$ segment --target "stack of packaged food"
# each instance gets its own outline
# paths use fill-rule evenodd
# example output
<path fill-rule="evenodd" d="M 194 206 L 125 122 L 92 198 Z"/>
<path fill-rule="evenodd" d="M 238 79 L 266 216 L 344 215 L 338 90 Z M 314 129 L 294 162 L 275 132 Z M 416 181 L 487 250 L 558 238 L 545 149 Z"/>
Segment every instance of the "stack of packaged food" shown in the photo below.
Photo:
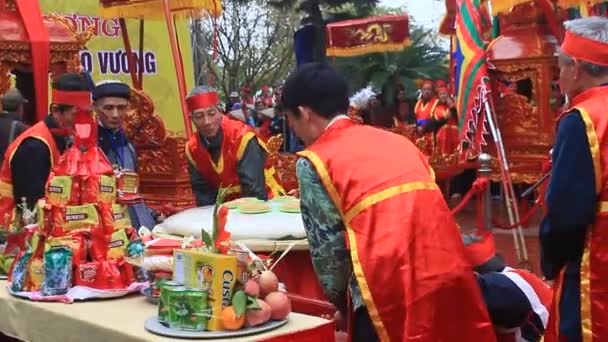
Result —
<path fill-rule="evenodd" d="M 83 286 L 99 290 L 126 289 L 133 283 L 146 280 L 144 272 L 132 264 L 138 264 L 132 261 L 143 257 L 143 245 L 136 231 L 131 225 L 126 207 L 120 204 L 114 172 L 106 156 L 95 145 L 85 150 L 77 147 L 69 148 L 55 165 L 48 179 L 45 198 L 39 201 L 37 207 L 37 224 L 28 226 L 21 232 L 23 236 L 22 245 L 10 273 L 11 288 L 13 292 L 40 292 L 43 296 L 64 295 L 74 286 Z"/>

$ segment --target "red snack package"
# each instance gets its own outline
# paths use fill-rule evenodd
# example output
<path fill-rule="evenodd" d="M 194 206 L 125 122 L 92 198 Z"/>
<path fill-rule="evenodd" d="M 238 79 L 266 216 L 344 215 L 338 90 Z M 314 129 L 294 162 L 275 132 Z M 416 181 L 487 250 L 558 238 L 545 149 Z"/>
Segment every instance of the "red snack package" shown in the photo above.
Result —
<path fill-rule="evenodd" d="M 85 177 L 82 183 L 81 194 L 81 199 L 83 203 L 101 203 L 110 204 L 116 201 L 116 181 L 112 175 L 90 175 Z"/>
<path fill-rule="evenodd" d="M 111 234 L 106 234 L 104 230 L 100 225 L 90 231 L 89 235 L 88 244 L 88 249 L 89 255 L 93 260 L 98 261 L 103 261 L 107 259 L 108 249 L 109 243 L 111 239 Z"/>
<path fill-rule="evenodd" d="M 102 269 L 102 276 L 105 278 L 106 282 L 107 289 L 119 289 L 126 288 L 128 284 L 125 284 L 121 275 L 121 271 L 119 265 L 120 262 L 115 260 L 108 260 L 100 262 Z"/>
<path fill-rule="evenodd" d="M 121 273 L 123 283 L 126 287 L 135 282 L 136 280 L 134 266 L 130 264 L 123 259 L 123 260 L 119 261 L 120 275 Z"/>
<path fill-rule="evenodd" d="M 111 204 L 99 203 L 98 207 L 100 215 L 102 227 L 105 233 L 110 235 L 114 232 L 115 228 L 114 223 L 114 215 L 113 210 Z"/>
<path fill-rule="evenodd" d="M 62 236 L 82 232 L 87 232 L 95 227 L 99 226 L 100 222 L 99 214 L 95 205 L 91 204 L 84 204 L 86 205 L 61 207 L 54 207 L 51 209 L 51 213 L 53 220 L 53 236 Z"/>
<path fill-rule="evenodd" d="M 49 204 L 56 206 L 76 205 L 80 204 L 80 177 L 76 176 L 59 176 L 51 173 L 46 185 L 46 199 Z"/>
<path fill-rule="evenodd" d="M 98 289 L 106 289 L 107 285 L 105 279 L 102 275 L 102 270 L 100 262 L 95 261 L 93 262 L 86 262 L 77 264 L 74 269 L 74 277 L 73 275 L 75 285 L 85 286 Z"/>

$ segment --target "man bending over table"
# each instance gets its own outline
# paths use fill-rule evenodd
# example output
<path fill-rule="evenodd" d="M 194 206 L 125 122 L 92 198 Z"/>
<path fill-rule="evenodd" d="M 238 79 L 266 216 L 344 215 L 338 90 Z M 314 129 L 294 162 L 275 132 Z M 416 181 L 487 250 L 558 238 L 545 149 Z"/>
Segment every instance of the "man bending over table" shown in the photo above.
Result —
<path fill-rule="evenodd" d="M 193 191 L 196 199 L 197 206 L 214 205 L 219 188 L 228 188 L 226 201 L 241 197 L 255 197 L 262 200 L 267 200 L 269 196 L 276 196 L 284 191 L 277 181 L 274 169 L 265 167 L 267 155 L 266 147 L 259 139 L 251 128 L 243 123 L 223 115 L 218 106 L 220 102 L 218 93 L 212 88 L 207 86 L 201 86 L 194 89 L 187 98 L 187 102 L 191 117 L 197 131 L 188 141 L 186 149 L 186 155 L 189 161 L 189 169 Z"/>

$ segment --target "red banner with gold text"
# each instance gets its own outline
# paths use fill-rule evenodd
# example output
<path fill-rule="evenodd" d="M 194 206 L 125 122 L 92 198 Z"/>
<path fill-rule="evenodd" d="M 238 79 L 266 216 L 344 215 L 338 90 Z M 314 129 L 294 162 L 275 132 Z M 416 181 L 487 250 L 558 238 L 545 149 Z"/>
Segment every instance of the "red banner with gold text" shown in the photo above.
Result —
<path fill-rule="evenodd" d="M 394 16 L 385 16 L 354 20 L 343 21 L 330 24 L 326 26 L 327 36 L 327 47 L 326 56 L 349 57 L 373 53 L 399 51 L 408 46 L 410 42 L 409 31 L 409 19 L 407 15 L 398 15 Z"/>

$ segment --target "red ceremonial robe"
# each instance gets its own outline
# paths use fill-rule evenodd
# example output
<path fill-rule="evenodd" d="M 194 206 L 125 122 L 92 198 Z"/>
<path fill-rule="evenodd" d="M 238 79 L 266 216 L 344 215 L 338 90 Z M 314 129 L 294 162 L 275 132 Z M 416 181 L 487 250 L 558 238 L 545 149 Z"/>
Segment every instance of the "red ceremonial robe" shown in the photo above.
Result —
<path fill-rule="evenodd" d="M 265 144 L 253 133 L 252 128 L 237 120 L 233 120 L 225 116 L 222 119 L 221 127 L 223 135 L 221 154 L 216 164 L 207 150 L 200 143 L 198 134 L 193 135 L 189 140 L 187 144 L 186 153 L 187 157 L 201 175 L 215 187 L 229 187 L 226 200 L 227 201 L 241 197 L 240 180 L 237 171 L 237 166 L 243 155 L 248 144 L 251 139 L 258 139 L 258 143 L 266 150 Z M 275 171 L 272 166 L 265 167 L 265 180 L 269 198 L 281 195 L 284 191 L 279 182 Z"/>
<path fill-rule="evenodd" d="M 608 278 L 604 275 L 608 267 L 608 146 L 606 142 L 608 138 L 608 117 L 605 112 L 608 107 L 608 86 L 590 88 L 572 99 L 572 107 L 563 113 L 568 113 L 577 109 L 585 123 L 587 136 L 592 157 L 595 176 L 596 192 L 598 199 L 597 217 L 595 223 L 588 229 L 586 241 L 580 268 L 580 306 L 582 342 L 599 342 L 608 341 L 608 287 Z M 550 320 L 545 337 L 545 342 L 556 342 L 564 340 L 559 333 L 560 319 L 559 315 L 560 301 L 563 291 L 563 284 L 564 268 L 554 284 L 555 294 L 553 305 L 550 315 Z"/>
<path fill-rule="evenodd" d="M 458 146 L 459 139 L 458 128 L 458 123 L 456 119 L 452 118 L 450 111 L 450 107 L 444 104 L 438 104 L 432 114 L 432 118 L 436 120 L 441 120 L 445 119 L 448 121 L 436 132 L 436 152 L 443 154 L 451 154 L 455 152 Z"/>
<path fill-rule="evenodd" d="M 421 152 L 407 139 L 366 125 L 355 125 L 349 120 L 339 120 L 332 125 L 305 151 L 298 153 L 313 164 L 331 198 L 343 217 L 355 276 L 374 327 L 381 341 L 474 341 L 478 342 L 495 341 L 495 336 L 478 286 L 464 255 L 464 247 L 456 224 L 434 180 L 434 174 Z"/>
<path fill-rule="evenodd" d="M 51 132 L 43 120 L 24 132 L 6 149 L 4 160 L 0 170 L 0 229 L 8 229 L 12 223 L 15 217 L 16 202 L 13 196 L 13 187 L 11 167 L 10 165 L 15 152 L 24 140 L 30 138 L 38 139 L 47 145 L 51 154 L 51 169 L 56 161 L 58 161 L 61 154 L 56 144 Z"/>
<path fill-rule="evenodd" d="M 421 98 L 416 104 L 414 113 L 417 121 L 422 120 L 429 120 L 432 116 L 435 109 L 438 103 L 438 98 L 434 97 L 425 104 Z"/>

